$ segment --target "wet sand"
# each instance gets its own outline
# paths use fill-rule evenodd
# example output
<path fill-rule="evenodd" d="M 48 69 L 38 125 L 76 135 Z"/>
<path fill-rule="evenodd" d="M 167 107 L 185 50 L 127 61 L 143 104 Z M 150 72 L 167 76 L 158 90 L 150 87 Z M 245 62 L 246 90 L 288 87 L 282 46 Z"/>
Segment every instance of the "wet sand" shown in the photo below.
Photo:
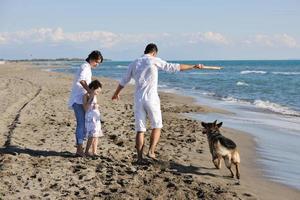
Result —
<path fill-rule="evenodd" d="M 264 179 L 261 170 L 256 163 L 255 143 L 249 135 L 232 129 L 222 128 L 222 133 L 232 139 L 237 143 L 241 156 L 241 178 L 240 185 L 236 179 L 229 178 L 230 172 L 223 166 L 221 170 L 214 169 L 209 151 L 206 136 L 202 134 L 201 122 L 190 119 L 181 113 L 202 112 L 227 112 L 195 104 L 192 98 L 166 93 L 160 93 L 164 126 L 160 142 L 157 149 L 159 163 L 149 160 L 147 165 L 136 165 L 135 139 L 133 111 L 133 87 L 129 86 L 122 91 L 121 100 L 117 102 L 110 100 L 117 85 L 116 81 L 104 78 L 99 78 L 103 85 L 103 90 L 99 97 L 100 110 L 104 120 L 103 129 L 105 136 L 99 140 L 99 157 L 91 158 L 82 158 L 74 157 L 75 132 L 75 118 L 72 110 L 68 109 L 67 104 L 73 77 L 66 74 L 43 71 L 28 63 L 9 63 L 0 65 L 0 167 L 0 199 L 132 199 L 299 199 L 300 191 Z M 146 136 L 146 152 L 149 144 L 149 130 Z"/>

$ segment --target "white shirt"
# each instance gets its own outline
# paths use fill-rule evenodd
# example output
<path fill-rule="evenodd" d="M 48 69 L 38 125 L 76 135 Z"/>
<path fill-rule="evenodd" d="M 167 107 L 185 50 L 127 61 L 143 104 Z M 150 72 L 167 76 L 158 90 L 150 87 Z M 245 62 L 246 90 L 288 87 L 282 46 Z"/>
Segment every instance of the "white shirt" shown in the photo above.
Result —
<path fill-rule="evenodd" d="M 129 66 L 127 72 L 123 78 L 120 82 L 120 85 L 124 87 L 132 78 L 135 80 L 135 100 L 147 100 L 147 101 L 158 98 L 157 86 L 158 84 L 158 70 L 160 69 L 169 72 L 176 72 L 180 71 L 180 64 L 168 63 L 162 59 L 145 54 L 141 57 L 132 62 Z"/>
<path fill-rule="evenodd" d="M 80 81 L 84 80 L 88 84 L 90 84 L 91 83 L 92 75 L 91 67 L 89 63 L 88 62 L 84 62 L 86 63 L 82 64 L 76 73 L 74 77 L 74 79 L 72 89 L 69 100 L 68 105 L 71 108 L 74 103 L 81 104 L 83 104 L 83 97 L 86 92 L 87 92 L 82 86 L 80 83 Z"/>

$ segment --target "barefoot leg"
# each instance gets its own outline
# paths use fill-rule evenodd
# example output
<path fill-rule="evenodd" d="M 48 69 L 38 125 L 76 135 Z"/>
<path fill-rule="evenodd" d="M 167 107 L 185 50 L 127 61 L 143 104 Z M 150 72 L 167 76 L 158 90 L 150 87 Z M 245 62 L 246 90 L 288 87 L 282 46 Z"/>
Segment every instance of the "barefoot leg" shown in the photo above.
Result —
<path fill-rule="evenodd" d="M 93 155 L 97 155 L 97 149 L 98 141 L 98 137 L 93 137 L 92 149 L 92 153 Z"/>
<path fill-rule="evenodd" d="M 155 160 L 155 152 L 156 146 L 160 138 L 161 130 L 160 128 L 155 128 L 153 129 L 152 130 L 152 131 L 150 139 L 150 147 L 148 152 L 148 156 L 151 158 L 154 158 Z"/>
<path fill-rule="evenodd" d="M 89 155 L 89 150 L 92 144 L 93 140 L 93 138 L 91 137 L 89 137 L 87 143 L 85 153 L 87 155 Z"/>
<path fill-rule="evenodd" d="M 136 137 L 136 146 L 138 157 L 138 162 L 141 162 L 143 158 L 143 154 L 144 142 L 144 132 L 137 132 Z"/>

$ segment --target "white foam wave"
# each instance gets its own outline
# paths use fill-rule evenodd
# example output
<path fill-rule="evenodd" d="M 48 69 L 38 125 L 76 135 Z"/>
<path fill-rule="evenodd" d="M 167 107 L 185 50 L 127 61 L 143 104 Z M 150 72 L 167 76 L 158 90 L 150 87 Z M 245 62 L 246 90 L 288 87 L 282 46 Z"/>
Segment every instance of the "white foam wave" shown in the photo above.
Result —
<path fill-rule="evenodd" d="M 248 86 L 250 85 L 245 82 L 239 81 L 236 83 L 236 85 L 241 86 Z"/>
<path fill-rule="evenodd" d="M 212 92 L 204 92 L 201 94 L 209 96 L 214 96 L 216 94 Z"/>
<path fill-rule="evenodd" d="M 239 100 L 233 97 L 229 97 L 231 96 L 227 97 L 223 97 L 222 100 L 229 102 L 235 103 L 240 101 Z"/>
<path fill-rule="evenodd" d="M 164 84 L 159 84 L 158 87 L 161 88 L 167 88 L 168 86 Z"/>
<path fill-rule="evenodd" d="M 254 71 L 248 70 L 244 70 L 246 71 L 241 71 L 240 74 L 249 74 L 253 73 L 258 74 L 265 74 L 268 72 L 264 71 L 260 71 L 252 70 Z"/>
<path fill-rule="evenodd" d="M 220 74 L 222 73 L 216 72 L 191 72 L 188 74 L 193 75 L 215 75 Z"/>
<path fill-rule="evenodd" d="M 127 69 L 128 67 L 129 66 L 120 65 L 115 66 L 120 69 Z"/>
<path fill-rule="evenodd" d="M 275 103 L 269 101 L 255 100 L 253 103 L 256 107 L 269 110 L 274 112 L 286 115 L 299 116 L 300 116 L 300 113 L 289 108 Z"/>
<path fill-rule="evenodd" d="M 278 75 L 276 74 L 281 75 L 300 75 L 300 72 L 272 72 L 272 74 L 275 74 Z"/>

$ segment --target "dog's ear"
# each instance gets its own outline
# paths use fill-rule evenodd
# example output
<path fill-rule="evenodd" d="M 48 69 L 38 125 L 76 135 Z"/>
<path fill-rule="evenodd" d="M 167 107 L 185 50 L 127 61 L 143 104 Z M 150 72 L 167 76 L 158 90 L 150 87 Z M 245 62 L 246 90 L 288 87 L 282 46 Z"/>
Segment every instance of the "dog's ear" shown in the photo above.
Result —
<path fill-rule="evenodd" d="M 221 123 L 217 124 L 217 127 L 220 128 L 222 126 L 223 122 L 219 122 Z"/>
<path fill-rule="evenodd" d="M 201 122 L 202 127 L 207 128 L 207 123 L 203 122 Z"/>

